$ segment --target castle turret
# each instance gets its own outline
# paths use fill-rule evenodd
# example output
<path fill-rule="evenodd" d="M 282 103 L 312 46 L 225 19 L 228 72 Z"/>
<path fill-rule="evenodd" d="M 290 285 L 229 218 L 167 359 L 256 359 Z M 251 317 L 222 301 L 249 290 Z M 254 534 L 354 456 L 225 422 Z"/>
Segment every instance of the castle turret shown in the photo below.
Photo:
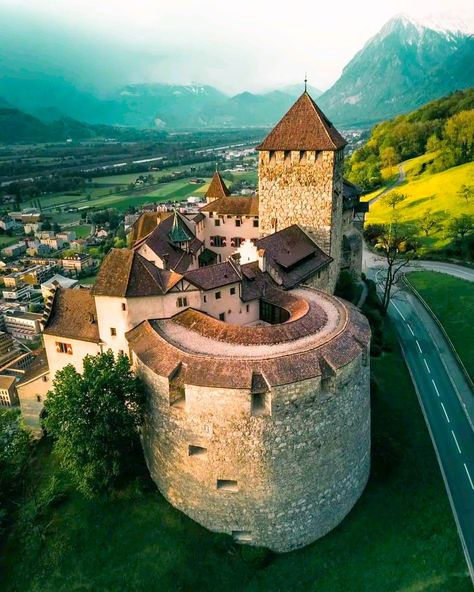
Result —
<path fill-rule="evenodd" d="M 329 292 L 333 292 L 340 268 L 342 228 L 343 151 L 346 141 L 329 121 L 306 91 L 305 91 L 270 133 L 257 148 L 259 155 L 260 232 L 264 236 L 292 225 L 297 224 L 314 239 L 317 244 L 333 259 L 329 273 L 329 284 L 326 288 Z"/>
<path fill-rule="evenodd" d="M 225 183 L 222 177 L 217 170 L 214 174 L 208 189 L 205 196 L 208 203 L 220 198 L 229 196 L 230 192 Z"/>

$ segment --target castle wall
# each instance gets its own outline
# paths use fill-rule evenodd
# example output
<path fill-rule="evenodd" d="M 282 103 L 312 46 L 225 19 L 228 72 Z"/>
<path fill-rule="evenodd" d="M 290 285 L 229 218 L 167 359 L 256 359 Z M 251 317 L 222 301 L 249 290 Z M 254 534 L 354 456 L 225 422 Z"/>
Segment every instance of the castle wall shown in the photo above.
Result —
<path fill-rule="evenodd" d="M 40 435 L 42 431 L 40 423 L 40 415 L 43 409 L 47 393 L 52 387 L 51 376 L 49 372 L 36 378 L 24 383 L 17 384 L 17 391 L 20 402 L 22 416 L 25 423 L 36 435 Z"/>
<path fill-rule="evenodd" d="M 259 198 L 260 230 L 262 237 L 294 224 L 300 225 L 326 253 L 335 259 L 330 265 L 329 284 L 325 289 L 333 293 L 340 266 L 342 231 L 342 208 L 343 150 L 336 151 L 277 151 L 273 152 L 263 151 L 259 152 Z"/>
<path fill-rule="evenodd" d="M 213 290 L 202 292 L 200 310 L 218 319 L 221 312 L 225 315 L 224 320 L 231 324 L 244 325 L 258 320 L 259 316 L 259 301 L 255 300 L 247 303 L 243 302 L 240 297 L 241 287 L 239 283 L 229 284 Z M 220 298 L 216 300 L 216 293 L 220 293 Z M 233 289 L 234 294 L 230 294 Z"/>
<path fill-rule="evenodd" d="M 142 436 L 146 460 L 152 476 L 161 492 L 173 505 L 210 530 L 232 534 L 239 541 L 268 547 L 279 552 L 288 551 L 310 543 L 334 528 L 350 510 L 361 494 L 368 479 L 370 464 L 370 425 L 369 370 L 365 355 L 361 354 L 337 372 L 334 381 L 321 381 L 320 377 L 273 388 L 264 415 L 252 415 L 250 390 L 185 385 L 185 403 L 179 407 L 170 406 L 168 378 L 157 376 L 136 358 L 137 373 L 144 379 L 148 396 L 148 410 Z"/>
<path fill-rule="evenodd" d="M 78 372 L 82 372 L 83 368 L 83 359 L 87 354 L 94 355 L 101 352 L 101 346 L 97 343 L 62 337 L 58 337 L 43 333 L 43 339 L 49 367 L 51 380 L 54 380 L 56 372 L 68 364 L 72 364 Z M 58 352 L 56 344 L 58 342 L 63 343 L 71 346 L 72 350 L 72 354 Z"/>
<path fill-rule="evenodd" d="M 224 261 L 238 250 L 238 246 L 232 246 L 232 238 L 238 237 L 244 240 L 249 239 L 256 239 L 260 237 L 259 227 L 254 225 L 254 221 L 258 221 L 258 216 L 252 216 L 219 215 L 215 214 L 211 218 L 208 212 L 203 212 L 206 217 L 203 221 L 202 231 L 196 236 L 205 243 L 203 245 L 216 253 L 220 256 L 220 261 Z M 215 235 L 225 237 L 225 246 L 220 246 L 212 245 L 210 238 Z M 238 219 L 240 222 L 240 226 L 235 225 Z M 216 227 L 216 221 L 220 224 Z"/>

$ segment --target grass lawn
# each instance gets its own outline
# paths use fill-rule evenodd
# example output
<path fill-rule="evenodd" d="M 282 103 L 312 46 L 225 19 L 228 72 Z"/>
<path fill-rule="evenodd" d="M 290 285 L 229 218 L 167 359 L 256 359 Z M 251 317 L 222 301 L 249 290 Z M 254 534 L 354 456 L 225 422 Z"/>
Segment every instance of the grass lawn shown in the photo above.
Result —
<path fill-rule="evenodd" d="M 22 237 L 18 236 L 14 236 L 0 235 L 0 248 L 3 248 L 16 243 L 20 241 Z"/>
<path fill-rule="evenodd" d="M 76 233 L 76 238 L 86 238 L 90 233 L 91 229 L 91 225 L 87 224 L 83 224 L 85 225 L 82 225 L 70 227 L 70 230 Z"/>
<path fill-rule="evenodd" d="M 46 510 L 30 525 L 18 526 L 4 546 L 0 566 L 0 585 L 3 592 L 142 592 L 197 592 L 215 590 L 231 592 L 466 592 L 472 589 L 441 476 L 415 393 L 393 334 L 390 329 L 392 351 L 372 361 L 373 374 L 377 384 L 373 397 L 373 472 L 365 493 L 341 525 L 316 543 L 295 552 L 274 556 L 268 565 L 256 565 L 248 560 L 247 548 L 236 547 L 227 536 L 210 533 L 173 508 L 152 487 L 130 487 L 109 500 L 88 501 L 66 485 L 67 497 L 62 503 Z M 31 476 L 38 497 L 53 475 L 64 481 L 46 440 L 39 445 Z M 37 534 L 40 526 L 44 528 L 44 539 Z M 31 504 L 33 497 L 30 492 L 27 500 Z"/>
<path fill-rule="evenodd" d="M 465 213 L 474 214 L 474 200 L 469 203 L 457 196 L 457 192 L 462 184 L 472 185 L 474 181 L 474 163 L 467 163 L 436 174 L 424 173 L 409 180 L 404 184 L 400 186 L 399 190 L 408 196 L 406 200 L 397 206 L 396 211 L 402 222 L 415 222 L 424 217 L 428 209 L 439 214 L 444 224 L 451 217 Z M 366 224 L 388 222 L 393 211 L 390 207 L 384 204 L 382 199 L 371 206 L 370 210 L 366 217 Z M 448 241 L 444 234 L 444 230 L 440 229 L 428 237 L 421 237 L 422 244 L 431 248 L 438 248 L 444 246 Z"/>
<path fill-rule="evenodd" d="M 408 277 L 411 282 L 430 306 L 444 327 L 471 377 L 474 378 L 474 351 L 472 335 L 472 329 L 474 325 L 474 283 L 437 272 L 424 271 L 410 273 Z"/>

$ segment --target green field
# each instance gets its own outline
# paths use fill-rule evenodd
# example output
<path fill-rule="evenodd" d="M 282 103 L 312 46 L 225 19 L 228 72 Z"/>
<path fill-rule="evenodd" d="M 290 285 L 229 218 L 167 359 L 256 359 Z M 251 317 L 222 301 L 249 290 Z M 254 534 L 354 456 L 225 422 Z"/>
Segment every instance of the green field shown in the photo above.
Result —
<path fill-rule="evenodd" d="M 408 279 L 421 294 L 443 325 L 470 375 L 474 380 L 474 351 L 472 335 L 472 327 L 474 327 L 474 283 L 444 274 L 435 272 L 424 271 L 410 273 Z"/>
<path fill-rule="evenodd" d="M 467 203 L 456 194 L 463 184 L 470 185 L 474 184 L 474 163 L 468 163 L 434 174 L 425 172 L 416 176 L 416 172 L 422 162 L 421 158 L 411 161 L 410 175 L 404 183 L 397 188 L 398 191 L 407 195 L 407 199 L 396 207 L 396 213 L 402 222 L 415 223 L 426 215 L 428 208 L 433 213 L 439 213 L 441 224 L 445 224 L 450 218 L 465 213 L 474 214 L 474 201 Z M 366 218 L 366 224 L 379 223 L 388 223 L 393 213 L 392 208 L 383 203 L 383 198 L 371 206 Z M 433 248 L 440 248 L 449 242 L 445 235 L 444 229 L 442 228 L 427 237 L 420 234 L 423 246 Z"/>
<path fill-rule="evenodd" d="M 80 225 L 71 227 L 70 230 L 74 231 L 76 234 L 76 238 L 86 238 L 90 233 L 91 229 L 91 225 L 85 224 L 84 225 Z"/>
<path fill-rule="evenodd" d="M 387 327 L 391 351 L 372 361 L 373 376 L 377 385 L 372 402 L 373 450 L 371 479 L 361 499 L 340 526 L 317 542 L 301 550 L 274 556 L 266 565 L 255 565 L 247 548 L 236 547 L 229 537 L 208 532 L 174 509 L 144 480 L 141 487 L 130 487 L 115 494 L 112 500 L 88 501 L 71 489 L 60 472 L 46 442 L 40 444 L 31 476 L 34 493 L 30 490 L 26 499 L 31 505 L 54 474 L 65 483 L 67 499 L 40 513 L 35 520 L 21 524 L 4 547 L 0 567 L 0 587 L 3 592 L 173 592 L 206 592 L 213 590 L 236 592 L 465 592 L 472 589 L 447 497 L 428 433 L 408 374 L 392 331 Z"/>

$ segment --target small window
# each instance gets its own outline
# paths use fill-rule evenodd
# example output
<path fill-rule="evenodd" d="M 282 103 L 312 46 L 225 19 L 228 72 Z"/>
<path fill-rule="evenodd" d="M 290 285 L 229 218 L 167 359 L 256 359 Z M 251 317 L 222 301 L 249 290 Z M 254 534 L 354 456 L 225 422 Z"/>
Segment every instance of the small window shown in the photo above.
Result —
<path fill-rule="evenodd" d="M 238 482 L 234 480 L 230 480 L 218 479 L 217 482 L 217 490 L 222 491 L 232 492 L 234 493 L 239 491 L 238 484 Z"/>
<path fill-rule="evenodd" d="M 258 227 L 259 225 L 259 221 L 258 219 L 254 219 L 253 222 L 253 227 Z"/>
<path fill-rule="evenodd" d="M 236 227 L 240 227 L 242 223 L 243 222 L 239 219 L 236 219 L 235 221 L 235 225 Z"/>
<path fill-rule="evenodd" d="M 47 382 L 48 380 L 48 378 L 45 374 L 42 378 L 43 383 L 44 382 Z"/>
<path fill-rule="evenodd" d="M 271 415 L 270 406 L 270 395 L 267 391 L 263 393 L 251 393 L 251 415 L 256 416 Z"/>
<path fill-rule="evenodd" d="M 202 458 L 208 457 L 207 456 L 207 448 L 201 446 L 195 445 L 189 445 L 188 450 L 188 455 L 191 456 L 196 456 Z"/>
<path fill-rule="evenodd" d="M 221 299 L 221 292 L 219 291 L 215 293 L 215 299 L 217 300 Z"/>
<path fill-rule="evenodd" d="M 207 301 L 207 297 L 208 296 L 204 295 L 203 298 L 204 303 L 208 302 Z"/>
<path fill-rule="evenodd" d="M 230 289 L 230 293 L 231 295 L 235 295 L 236 293 L 236 289 L 235 287 L 231 287 Z"/>
<path fill-rule="evenodd" d="M 122 311 L 126 311 L 126 303 L 122 303 Z"/>
<path fill-rule="evenodd" d="M 186 307 L 188 306 L 188 302 L 187 297 L 179 297 L 177 300 L 177 307 L 181 308 L 182 307 Z"/>
<path fill-rule="evenodd" d="M 69 344 L 61 342 L 56 342 L 56 351 L 59 353 L 65 353 L 69 355 L 73 355 L 73 352 L 71 344 Z"/>
<path fill-rule="evenodd" d="M 225 313 L 220 313 L 219 316 L 219 320 L 224 321 L 225 321 Z"/>
<path fill-rule="evenodd" d="M 249 312 L 249 306 L 247 303 L 246 308 L 246 312 Z"/>
<path fill-rule="evenodd" d="M 36 395 L 36 400 L 37 402 L 41 402 L 41 395 Z"/>
<path fill-rule="evenodd" d="M 215 226 L 220 226 L 220 219 L 215 219 L 214 222 Z"/>
<path fill-rule="evenodd" d="M 117 335 L 116 330 L 116 328 L 112 328 L 111 326 L 110 331 L 111 336 L 115 336 Z"/>
<path fill-rule="evenodd" d="M 123 349 L 119 349 L 119 353 L 120 355 L 124 355 L 124 350 Z"/>

